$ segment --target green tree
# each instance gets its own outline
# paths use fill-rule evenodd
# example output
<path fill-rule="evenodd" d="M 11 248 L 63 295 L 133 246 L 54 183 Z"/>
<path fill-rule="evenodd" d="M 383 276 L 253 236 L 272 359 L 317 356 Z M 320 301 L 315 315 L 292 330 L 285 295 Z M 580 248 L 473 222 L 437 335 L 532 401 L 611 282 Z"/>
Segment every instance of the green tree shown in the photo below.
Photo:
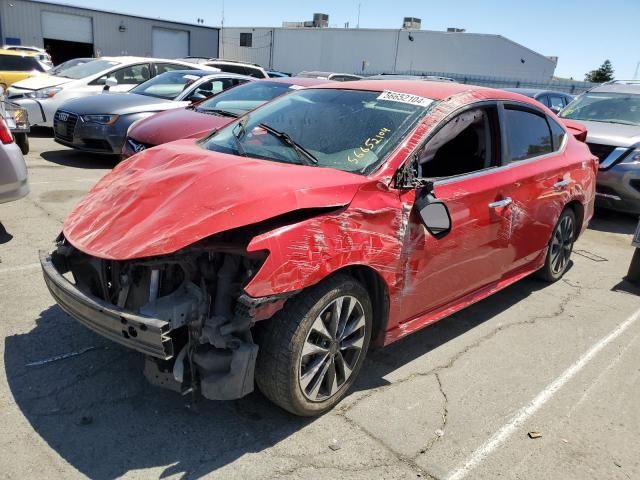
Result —
<path fill-rule="evenodd" d="M 614 79 L 614 70 L 610 60 L 607 59 L 598 69 L 588 72 L 585 76 L 585 81 L 600 83 L 610 81 Z"/>

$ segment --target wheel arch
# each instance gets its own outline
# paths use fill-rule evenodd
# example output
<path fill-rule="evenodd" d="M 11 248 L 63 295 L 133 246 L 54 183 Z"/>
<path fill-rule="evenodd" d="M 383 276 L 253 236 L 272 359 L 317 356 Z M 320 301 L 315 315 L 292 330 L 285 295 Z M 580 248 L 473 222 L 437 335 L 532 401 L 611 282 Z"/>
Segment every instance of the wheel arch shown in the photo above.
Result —
<path fill-rule="evenodd" d="M 373 268 L 367 265 L 358 264 L 343 267 L 333 272 L 329 277 L 339 274 L 346 274 L 362 283 L 365 288 L 369 293 L 373 311 L 373 329 L 371 337 L 373 345 L 382 346 L 385 331 L 388 323 L 389 313 L 389 292 L 388 285 L 380 274 Z"/>
<path fill-rule="evenodd" d="M 582 231 L 583 226 L 584 222 L 585 208 L 582 202 L 574 198 L 565 205 L 565 209 L 569 208 L 574 212 L 576 219 L 577 224 L 576 227 L 576 236 L 579 236 Z"/>

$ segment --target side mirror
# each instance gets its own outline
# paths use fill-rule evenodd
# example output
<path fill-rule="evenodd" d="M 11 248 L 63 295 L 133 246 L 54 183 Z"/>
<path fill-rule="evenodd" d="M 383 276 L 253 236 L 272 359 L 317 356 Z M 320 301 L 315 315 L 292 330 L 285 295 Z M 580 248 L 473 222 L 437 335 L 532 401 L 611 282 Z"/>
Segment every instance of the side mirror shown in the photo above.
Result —
<path fill-rule="evenodd" d="M 190 102 L 192 103 L 196 103 L 203 100 L 207 98 L 204 94 L 198 92 L 194 92 L 189 98 Z"/>
<path fill-rule="evenodd" d="M 114 87 L 118 85 L 118 80 L 114 77 L 108 77 L 105 81 L 104 87 L 103 88 L 103 92 L 108 92 L 112 86 L 113 87 Z"/>
<path fill-rule="evenodd" d="M 550 110 L 556 114 L 556 115 L 559 114 L 562 109 L 563 108 L 554 107 L 550 107 Z"/>
<path fill-rule="evenodd" d="M 437 199 L 430 194 L 426 194 L 417 198 L 416 203 L 416 207 L 423 223 L 430 234 L 439 239 L 445 236 L 451 231 L 452 223 L 449 211 L 445 203 Z"/>

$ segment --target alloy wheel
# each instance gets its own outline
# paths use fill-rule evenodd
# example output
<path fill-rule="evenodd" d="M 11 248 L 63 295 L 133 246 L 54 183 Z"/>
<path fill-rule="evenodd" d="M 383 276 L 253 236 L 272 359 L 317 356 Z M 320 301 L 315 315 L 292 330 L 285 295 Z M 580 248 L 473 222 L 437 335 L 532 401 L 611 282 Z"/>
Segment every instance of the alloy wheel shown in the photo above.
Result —
<path fill-rule="evenodd" d="M 564 271 L 568 264 L 574 241 L 574 223 L 571 216 L 567 215 L 561 219 L 554 232 L 551 243 L 551 262 L 550 264 L 552 272 L 557 275 Z"/>
<path fill-rule="evenodd" d="M 299 362 L 299 384 L 302 392 L 307 399 L 317 402 L 323 401 L 334 396 L 349 379 L 358 362 L 363 348 L 366 330 L 366 322 L 364 310 L 362 305 L 354 296 L 340 296 L 327 305 L 317 317 L 311 327 L 305 340 Z"/>

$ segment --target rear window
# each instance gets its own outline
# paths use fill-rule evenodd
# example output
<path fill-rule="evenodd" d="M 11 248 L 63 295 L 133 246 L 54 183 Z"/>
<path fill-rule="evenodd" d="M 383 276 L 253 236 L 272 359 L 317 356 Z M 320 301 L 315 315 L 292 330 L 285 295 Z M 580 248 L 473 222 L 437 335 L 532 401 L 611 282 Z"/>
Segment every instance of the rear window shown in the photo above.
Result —
<path fill-rule="evenodd" d="M 36 70 L 40 72 L 44 71 L 43 67 L 38 61 L 38 57 L 0 54 L 0 71 L 23 71 L 27 72 Z"/>
<path fill-rule="evenodd" d="M 551 132 L 545 116 L 536 114 L 529 111 L 506 107 L 505 110 L 505 117 L 507 128 L 508 157 L 510 162 L 525 160 L 534 157 L 550 153 L 553 151 Z"/>

